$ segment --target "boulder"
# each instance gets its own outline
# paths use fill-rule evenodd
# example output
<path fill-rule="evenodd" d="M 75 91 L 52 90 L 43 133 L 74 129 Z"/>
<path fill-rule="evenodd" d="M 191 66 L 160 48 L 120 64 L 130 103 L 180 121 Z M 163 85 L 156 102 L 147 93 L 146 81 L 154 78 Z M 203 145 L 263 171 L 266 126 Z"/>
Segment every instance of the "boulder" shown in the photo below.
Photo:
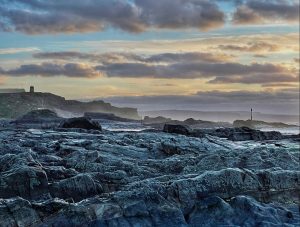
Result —
<path fill-rule="evenodd" d="M 72 118 L 68 119 L 61 123 L 59 127 L 62 128 L 76 128 L 90 130 L 97 130 L 101 131 L 102 129 L 101 125 L 100 124 L 96 122 L 91 120 L 91 119 L 84 117 L 80 117 L 78 118 Z"/>
<path fill-rule="evenodd" d="M 239 128 L 221 128 L 213 130 L 204 130 L 204 133 L 215 136 L 223 138 L 226 138 L 233 141 L 240 141 L 253 140 L 257 141 L 270 140 L 279 140 L 283 138 L 282 134 L 280 132 L 274 131 L 265 131 L 267 132 L 252 129 L 247 127 L 243 127 Z"/>
<path fill-rule="evenodd" d="M 170 133 L 185 135 L 190 135 L 191 130 L 187 126 L 179 125 L 165 124 L 164 127 L 163 132 Z"/>

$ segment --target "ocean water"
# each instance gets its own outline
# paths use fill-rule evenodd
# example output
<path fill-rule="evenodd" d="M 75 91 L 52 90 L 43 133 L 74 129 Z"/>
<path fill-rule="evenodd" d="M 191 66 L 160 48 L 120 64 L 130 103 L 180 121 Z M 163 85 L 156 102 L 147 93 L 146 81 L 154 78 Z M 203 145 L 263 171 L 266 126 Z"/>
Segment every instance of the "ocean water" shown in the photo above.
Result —
<path fill-rule="evenodd" d="M 261 128 L 258 130 L 265 131 L 278 131 L 285 135 L 295 135 L 300 134 L 300 127 L 290 127 L 288 128 Z"/>
<path fill-rule="evenodd" d="M 152 127 L 148 127 L 139 122 L 120 122 L 116 121 L 102 120 L 104 121 L 99 121 L 103 129 L 111 131 L 136 131 L 136 132 L 148 129 L 152 129 Z M 278 131 L 285 135 L 295 135 L 300 134 L 300 127 L 277 128 L 270 127 L 263 127 L 258 129 L 258 130 L 265 131 Z"/>
<path fill-rule="evenodd" d="M 121 131 L 137 131 L 135 132 L 141 131 L 147 129 L 151 128 L 150 127 L 146 127 L 140 123 L 130 122 L 121 122 L 113 121 L 111 122 L 107 121 L 103 122 L 101 121 L 100 123 L 103 129 L 111 131 L 116 131 L 114 132 Z"/>

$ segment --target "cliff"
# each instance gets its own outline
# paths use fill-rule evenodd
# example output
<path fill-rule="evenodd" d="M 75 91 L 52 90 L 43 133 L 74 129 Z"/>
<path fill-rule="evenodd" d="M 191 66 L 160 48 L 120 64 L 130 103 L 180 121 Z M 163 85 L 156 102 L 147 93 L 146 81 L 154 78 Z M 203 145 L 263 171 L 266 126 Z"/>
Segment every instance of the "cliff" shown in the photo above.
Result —
<path fill-rule="evenodd" d="M 0 95 L 0 118 L 16 118 L 21 116 L 30 111 L 42 108 L 47 109 L 53 110 L 58 113 L 78 116 L 82 115 L 86 112 L 92 112 L 111 113 L 117 116 L 132 119 L 139 119 L 137 109 L 133 108 L 120 108 L 113 106 L 109 103 L 106 103 L 102 101 L 82 102 L 74 100 L 66 100 L 65 98 L 49 93 L 4 93 Z"/>

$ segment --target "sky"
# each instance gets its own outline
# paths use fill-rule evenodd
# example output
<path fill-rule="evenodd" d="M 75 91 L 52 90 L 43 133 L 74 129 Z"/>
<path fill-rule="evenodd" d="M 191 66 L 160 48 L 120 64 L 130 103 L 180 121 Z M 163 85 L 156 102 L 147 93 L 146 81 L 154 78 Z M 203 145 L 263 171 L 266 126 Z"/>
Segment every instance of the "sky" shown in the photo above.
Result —
<path fill-rule="evenodd" d="M 299 0 L 136 0 L 0 0 L 0 88 L 28 88 L 33 84 L 37 91 L 54 93 L 70 99 L 88 100 L 93 99 L 103 99 L 116 105 L 137 107 L 143 110 L 162 109 L 225 110 L 225 111 L 254 109 L 259 112 L 285 114 L 299 114 Z"/>

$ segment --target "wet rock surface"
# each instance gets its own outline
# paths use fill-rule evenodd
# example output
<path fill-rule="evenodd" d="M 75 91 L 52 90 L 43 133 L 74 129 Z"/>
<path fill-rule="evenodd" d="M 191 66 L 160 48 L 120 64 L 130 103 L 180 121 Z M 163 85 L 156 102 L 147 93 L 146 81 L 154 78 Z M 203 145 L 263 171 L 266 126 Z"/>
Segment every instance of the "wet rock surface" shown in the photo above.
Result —
<path fill-rule="evenodd" d="M 228 139 L 232 141 L 243 141 L 252 140 L 256 141 L 275 140 L 281 140 L 285 138 L 292 138 L 297 139 L 298 135 L 288 136 L 283 135 L 279 132 L 275 131 L 262 131 L 249 128 L 245 127 L 237 128 L 221 128 L 197 129 L 193 129 L 188 126 L 184 125 L 170 124 L 165 124 L 162 132 L 185 135 L 188 136 L 201 138 L 205 135 L 209 135 Z"/>
<path fill-rule="evenodd" d="M 160 132 L 118 132 L 83 130 L 71 130 L 13 129 L 0 129 L 0 226 L 300 226 L 299 205 L 300 176 L 299 163 L 299 143 L 291 139 L 234 141 L 206 134 L 198 138 L 184 135 Z"/>
<path fill-rule="evenodd" d="M 226 138 L 233 141 L 238 141 L 253 140 L 257 141 L 270 140 L 279 140 L 283 138 L 283 136 L 280 132 L 274 131 L 261 131 L 253 129 L 246 127 L 241 127 L 239 128 L 222 128 L 210 130 L 209 129 L 204 131 L 206 133 L 210 135 L 217 136 L 222 138 Z"/>

